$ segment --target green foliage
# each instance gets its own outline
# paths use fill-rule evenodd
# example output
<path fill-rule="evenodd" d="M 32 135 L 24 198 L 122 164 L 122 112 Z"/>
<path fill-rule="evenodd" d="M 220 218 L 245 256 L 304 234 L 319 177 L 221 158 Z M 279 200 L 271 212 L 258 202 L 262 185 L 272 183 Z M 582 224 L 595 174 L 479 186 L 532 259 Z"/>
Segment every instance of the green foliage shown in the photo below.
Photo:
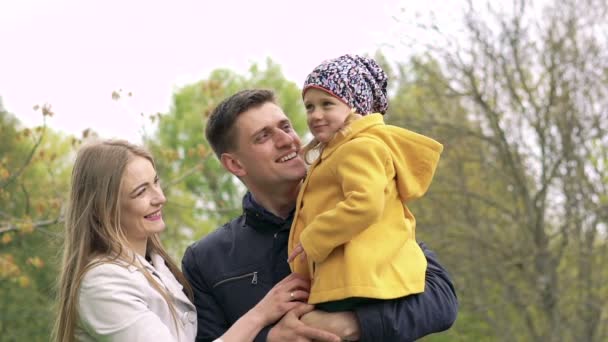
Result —
<path fill-rule="evenodd" d="M 67 189 L 69 178 L 72 142 L 58 134 L 47 129 L 44 125 L 36 128 L 22 128 L 14 117 L 2 109 L 0 115 L 0 131 L 3 137 L 3 143 L 0 147 L 0 171 L 3 175 L 0 179 L 0 289 L 0 335 L 3 341 L 47 341 L 49 336 L 55 279 L 57 272 L 57 257 L 60 245 L 61 227 L 57 222 L 61 220 L 61 208 Z"/>
<path fill-rule="evenodd" d="M 166 206 L 165 215 L 169 229 L 164 236 L 164 242 L 175 252 L 175 256 L 180 258 L 185 246 L 239 214 L 241 210 L 241 199 L 245 189 L 241 183 L 223 169 L 204 138 L 204 126 L 208 115 L 219 102 L 238 91 L 249 88 L 265 88 L 274 90 L 282 107 L 293 123 L 296 130 L 302 133 L 306 125 L 298 87 L 284 78 L 279 66 L 268 59 L 265 66 L 261 68 L 255 64 L 250 67 L 248 75 L 244 76 L 222 69 L 213 71 L 207 79 L 180 89 L 174 94 L 171 112 L 154 117 L 158 122 L 158 128 L 152 135 L 146 138 L 146 143 L 158 160 L 158 170 L 165 183 L 166 194 L 170 200 Z"/>

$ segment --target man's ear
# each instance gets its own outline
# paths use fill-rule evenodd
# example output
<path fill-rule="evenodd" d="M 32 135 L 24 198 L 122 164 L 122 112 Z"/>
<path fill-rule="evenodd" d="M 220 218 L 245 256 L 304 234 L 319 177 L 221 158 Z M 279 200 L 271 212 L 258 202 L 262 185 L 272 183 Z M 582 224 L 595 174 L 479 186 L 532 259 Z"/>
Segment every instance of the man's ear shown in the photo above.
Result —
<path fill-rule="evenodd" d="M 223 153 L 220 157 L 220 161 L 226 170 L 238 177 L 242 177 L 246 175 L 246 171 L 243 166 L 235 155 L 230 153 Z"/>

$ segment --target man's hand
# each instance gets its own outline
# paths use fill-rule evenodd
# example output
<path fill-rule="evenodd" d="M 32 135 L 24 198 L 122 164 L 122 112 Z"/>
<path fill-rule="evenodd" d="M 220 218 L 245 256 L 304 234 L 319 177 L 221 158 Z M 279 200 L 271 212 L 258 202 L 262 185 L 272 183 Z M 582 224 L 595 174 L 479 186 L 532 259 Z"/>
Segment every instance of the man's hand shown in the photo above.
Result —
<path fill-rule="evenodd" d="M 344 340 L 351 341 L 357 341 L 360 337 L 360 329 L 357 317 L 354 313 L 349 311 L 341 312 L 333 312 L 331 313 L 319 310 L 315 310 L 305 314 L 300 318 L 301 322 L 309 326 L 336 334 Z"/>
<path fill-rule="evenodd" d="M 302 303 L 297 306 L 286 314 L 269 332 L 267 338 L 267 342 L 280 342 L 284 341 L 305 342 L 315 341 L 328 342 L 339 342 L 342 340 L 338 336 L 329 332 L 316 328 L 305 325 L 300 319 L 301 316 L 312 311 L 314 307 L 311 305 Z"/>

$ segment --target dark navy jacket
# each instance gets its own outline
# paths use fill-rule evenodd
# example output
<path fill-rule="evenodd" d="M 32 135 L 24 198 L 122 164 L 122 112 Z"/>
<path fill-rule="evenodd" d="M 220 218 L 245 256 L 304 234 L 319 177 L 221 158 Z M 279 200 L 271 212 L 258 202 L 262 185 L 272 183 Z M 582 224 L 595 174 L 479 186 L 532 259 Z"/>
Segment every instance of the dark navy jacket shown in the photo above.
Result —
<path fill-rule="evenodd" d="M 197 342 L 212 341 L 220 336 L 239 318 L 259 302 L 274 285 L 290 273 L 287 257 L 287 242 L 294 213 L 285 220 L 270 213 L 254 201 L 248 192 L 243 199 L 244 214 L 212 232 L 187 248 L 182 263 L 183 272 L 194 290 L 194 303 L 197 309 L 198 325 Z M 361 341 L 412 341 L 428 334 L 448 329 L 456 319 L 458 304 L 453 285 L 447 272 L 438 262 L 434 253 L 421 244 L 428 261 L 425 289 L 424 293 L 362 306 L 355 311 L 361 330 Z M 265 341 L 271 326 L 262 330 L 254 341 Z"/>

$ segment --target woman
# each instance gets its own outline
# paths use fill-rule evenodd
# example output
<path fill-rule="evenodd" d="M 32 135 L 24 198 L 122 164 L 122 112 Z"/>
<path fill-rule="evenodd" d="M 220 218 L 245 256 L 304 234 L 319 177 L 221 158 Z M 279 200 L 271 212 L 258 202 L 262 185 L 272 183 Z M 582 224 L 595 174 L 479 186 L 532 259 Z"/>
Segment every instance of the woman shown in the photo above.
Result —
<path fill-rule="evenodd" d="M 166 202 L 151 155 L 144 149 L 124 141 L 102 141 L 85 146 L 78 153 L 72 173 L 70 199 L 66 215 L 64 252 L 59 281 L 58 313 L 54 331 L 54 341 L 194 341 L 197 327 L 197 315 L 192 302 L 192 291 L 181 272 L 162 246 L 158 235 L 166 228 L 162 216 L 162 208 Z M 289 294 L 297 289 L 289 285 L 279 291 L 272 291 L 255 307 L 232 326 L 222 337 L 222 341 L 251 341 L 263 327 L 275 321 L 298 303 L 291 301 Z"/>

